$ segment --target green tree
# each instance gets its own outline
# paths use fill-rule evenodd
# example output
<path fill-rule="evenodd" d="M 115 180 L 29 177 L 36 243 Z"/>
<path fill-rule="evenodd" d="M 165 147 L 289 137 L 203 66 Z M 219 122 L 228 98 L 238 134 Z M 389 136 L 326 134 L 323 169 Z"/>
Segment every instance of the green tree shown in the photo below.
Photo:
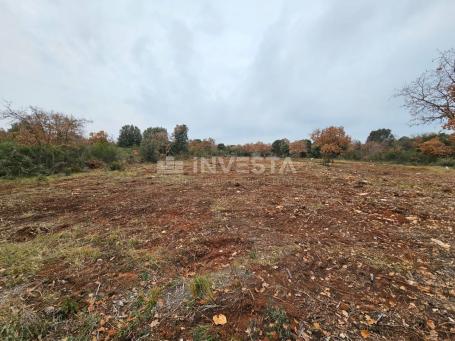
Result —
<path fill-rule="evenodd" d="M 184 154 L 188 153 L 188 127 L 184 124 L 180 125 L 176 125 L 174 129 L 174 132 L 172 137 L 171 152 L 174 155 Z"/>
<path fill-rule="evenodd" d="M 281 157 L 285 157 L 289 155 L 289 140 L 285 139 L 278 139 L 280 140 L 275 140 L 272 144 L 272 153 L 277 156 Z"/>
<path fill-rule="evenodd" d="M 366 142 L 368 143 L 370 142 L 374 142 L 382 144 L 391 145 L 395 140 L 395 138 L 390 129 L 387 129 L 384 128 L 380 129 L 371 131 L 368 137 Z"/>
<path fill-rule="evenodd" d="M 121 147 L 130 147 L 140 145 L 142 138 L 141 132 L 139 128 L 133 125 L 126 125 L 121 128 L 119 135 L 118 141 L 118 145 Z"/>

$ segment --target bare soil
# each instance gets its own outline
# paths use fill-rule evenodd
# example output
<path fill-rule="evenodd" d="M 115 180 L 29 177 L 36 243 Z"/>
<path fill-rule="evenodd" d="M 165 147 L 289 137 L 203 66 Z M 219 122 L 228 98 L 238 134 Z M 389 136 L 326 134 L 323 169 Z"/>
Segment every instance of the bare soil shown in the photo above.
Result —
<path fill-rule="evenodd" d="M 455 170 L 434 167 L 419 167 L 340 162 L 326 168 L 315 161 L 295 161 L 296 173 L 272 174 L 237 173 L 193 174 L 191 162 L 185 163 L 185 174 L 158 174 L 154 165 L 134 166 L 122 172 L 94 171 L 73 176 L 0 182 L 0 332 L 3 339 L 13 338 L 55 340 L 64 338 L 98 340 L 120 339 L 173 340 L 316 340 L 321 339 L 422 340 L 455 340 Z M 212 288 L 202 299 L 191 293 L 196 279 L 204 279 Z M 226 315 L 227 324 L 214 325 L 213 315 Z"/>

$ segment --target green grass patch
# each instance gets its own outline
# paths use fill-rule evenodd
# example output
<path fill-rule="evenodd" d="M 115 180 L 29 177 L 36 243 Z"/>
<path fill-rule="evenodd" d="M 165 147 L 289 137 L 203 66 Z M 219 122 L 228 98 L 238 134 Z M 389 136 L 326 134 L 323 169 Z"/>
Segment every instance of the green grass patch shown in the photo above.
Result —
<path fill-rule="evenodd" d="M 190 285 L 190 288 L 192 296 L 194 300 L 209 300 L 213 298 L 212 283 L 207 277 L 203 276 L 196 276 L 192 281 Z"/>

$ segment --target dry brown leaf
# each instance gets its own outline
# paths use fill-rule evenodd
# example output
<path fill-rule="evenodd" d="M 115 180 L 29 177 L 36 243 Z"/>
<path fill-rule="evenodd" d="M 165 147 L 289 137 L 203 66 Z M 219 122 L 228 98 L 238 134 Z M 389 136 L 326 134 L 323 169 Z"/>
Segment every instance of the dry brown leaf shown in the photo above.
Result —
<path fill-rule="evenodd" d="M 225 315 L 223 314 L 213 315 L 213 320 L 216 326 L 217 325 L 223 325 L 227 323 L 227 319 Z"/>
<path fill-rule="evenodd" d="M 318 322 L 314 322 L 313 324 L 313 328 L 317 330 L 320 330 L 321 328 L 319 323 Z"/>
<path fill-rule="evenodd" d="M 365 315 L 366 323 L 367 321 L 368 325 L 372 325 L 376 323 L 376 320 L 375 320 L 368 315 Z"/>
<path fill-rule="evenodd" d="M 369 336 L 369 331 L 367 330 L 361 330 L 360 333 L 362 337 L 362 338 L 367 339 Z"/>
<path fill-rule="evenodd" d="M 430 329 L 434 330 L 436 327 L 434 323 L 430 318 L 428 321 L 427 319 L 427 325 Z"/>

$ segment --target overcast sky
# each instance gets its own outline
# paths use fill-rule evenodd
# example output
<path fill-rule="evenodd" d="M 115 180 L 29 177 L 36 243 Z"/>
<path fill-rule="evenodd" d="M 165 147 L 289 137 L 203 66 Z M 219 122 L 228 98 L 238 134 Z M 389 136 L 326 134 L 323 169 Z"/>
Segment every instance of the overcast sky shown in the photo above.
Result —
<path fill-rule="evenodd" d="M 276 138 L 302 139 L 308 137 L 312 130 L 332 125 L 341 125 L 355 138 L 364 140 L 371 129 L 389 127 L 399 136 L 433 130 L 431 127 L 409 127 L 409 114 L 401 107 L 402 101 L 393 97 L 395 90 L 415 78 L 426 69 L 431 68 L 438 51 L 455 47 L 455 0 L 392 0 L 384 1 L 350 0 L 303 1 L 245 0 L 213 1 L 139 0 L 132 1 L 96 0 L 0 0 L 0 99 L 10 101 L 17 107 L 32 105 L 72 114 L 92 120 L 86 132 L 103 129 L 116 136 L 122 124 L 136 124 L 142 129 L 151 126 L 164 126 L 170 131 L 178 122 L 189 125 L 191 138 L 214 137 L 218 142 L 233 143 L 256 141 L 272 142 Z"/>

